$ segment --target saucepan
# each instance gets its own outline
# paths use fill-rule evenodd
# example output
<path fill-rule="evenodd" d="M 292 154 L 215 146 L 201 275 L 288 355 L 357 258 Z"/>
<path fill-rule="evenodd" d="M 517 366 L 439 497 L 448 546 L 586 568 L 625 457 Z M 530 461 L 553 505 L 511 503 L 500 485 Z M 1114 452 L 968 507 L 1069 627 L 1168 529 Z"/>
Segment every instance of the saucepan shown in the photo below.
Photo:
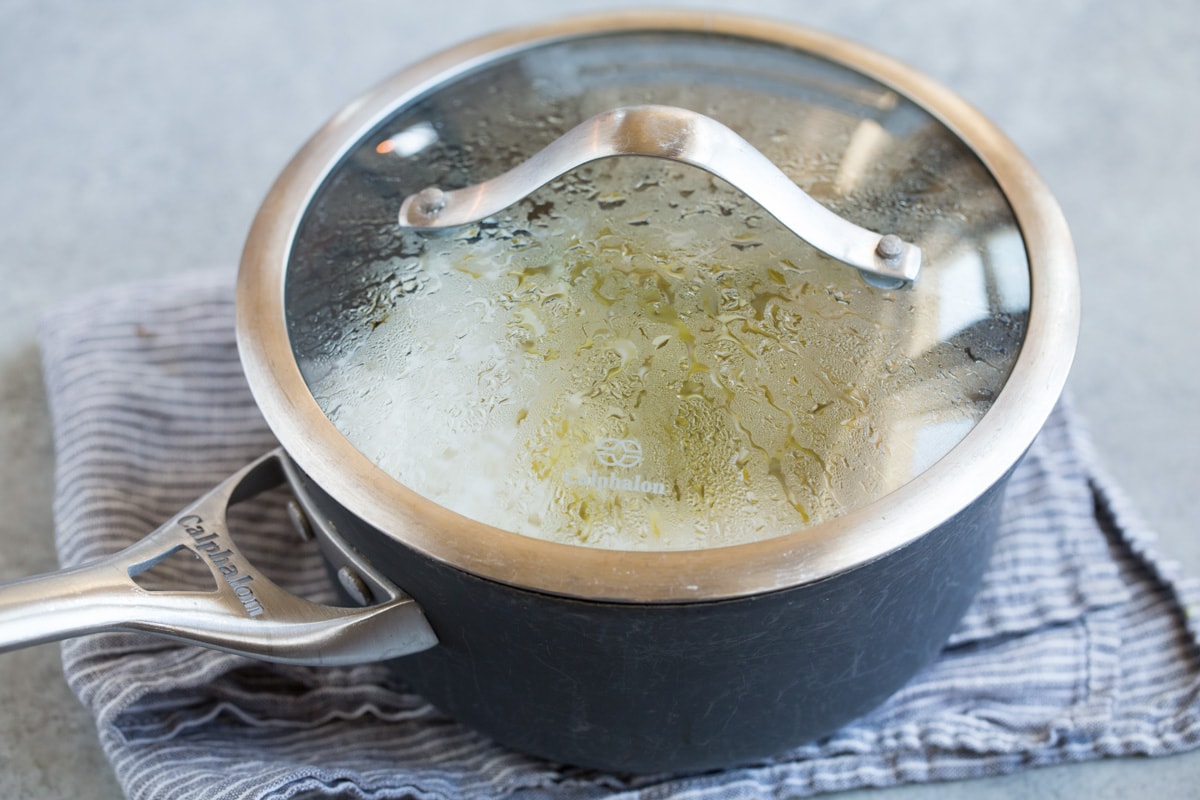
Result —
<path fill-rule="evenodd" d="M 768 21 L 713 14 L 655 13 L 582 18 L 484 37 L 409 67 L 339 113 L 293 159 L 266 198 L 249 234 L 237 283 L 237 338 L 248 385 L 280 444 L 128 550 L 92 565 L 0 588 L 0 640 L 6 648 L 99 631 L 141 631 L 273 661 L 322 665 L 383 661 L 448 714 L 512 747 L 557 761 L 617 771 L 702 770 L 770 756 L 829 733 L 879 704 L 937 655 L 977 590 L 997 528 L 1005 482 L 1056 403 L 1072 358 L 1078 326 L 1078 281 L 1068 229 L 1048 189 L 1002 134 L 957 96 L 890 59 L 832 36 Z M 338 608 L 289 595 L 259 572 L 228 534 L 227 507 L 285 483 L 296 528 L 317 540 L 345 597 Z M 189 553 L 213 574 L 212 590 L 146 588 L 137 576 L 178 552 Z"/>

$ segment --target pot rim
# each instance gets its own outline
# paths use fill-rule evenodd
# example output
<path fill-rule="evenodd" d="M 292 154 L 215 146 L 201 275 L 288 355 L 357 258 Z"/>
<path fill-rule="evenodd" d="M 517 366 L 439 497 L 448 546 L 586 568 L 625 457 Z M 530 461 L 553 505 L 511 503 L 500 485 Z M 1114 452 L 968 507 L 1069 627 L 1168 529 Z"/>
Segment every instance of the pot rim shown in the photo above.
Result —
<path fill-rule="evenodd" d="M 338 113 L 307 142 L 280 175 L 257 213 L 244 250 L 237 282 L 237 342 L 249 386 L 270 428 L 296 463 L 340 505 L 386 535 L 423 555 L 481 577 L 530 590 L 583 599 L 643 603 L 697 602 L 734 598 L 779 590 L 828 578 L 889 554 L 943 524 L 1006 476 L 1035 438 L 1060 396 L 1073 358 L 1079 329 L 1079 287 L 1074 251 L 1065 219 L 1047 186 L 1009 140 L 979 112 L 949 90 L 895 60 L 835 36 L 776 21 L 717 13 L 657 11 L 591 15 L 487 35 L 438 53 L 398 73 Z M 1026 335 L 1011 374 L 989 410 L 968 435 L 943 458 L 894 492 L 828 522 L 765 540 L 704 550 L 622 551 L 556 543 L 504 531 L 456 514 L 398 483 L 358 451 L 330 422 L 313 398 L 297 366 L 287 334 L 283 291 L 293 238 L 315 191 L 350 148 L 389 114 L 451 78 L 514 52 L 576 38 L 635 31 L 699 32 L 757 40 L 792 47 L 859 72 L 900 93 L 939 120 L 976 154 L 1006 196 L 1022 233 L 1031 272 L 1031 301 Z"/>

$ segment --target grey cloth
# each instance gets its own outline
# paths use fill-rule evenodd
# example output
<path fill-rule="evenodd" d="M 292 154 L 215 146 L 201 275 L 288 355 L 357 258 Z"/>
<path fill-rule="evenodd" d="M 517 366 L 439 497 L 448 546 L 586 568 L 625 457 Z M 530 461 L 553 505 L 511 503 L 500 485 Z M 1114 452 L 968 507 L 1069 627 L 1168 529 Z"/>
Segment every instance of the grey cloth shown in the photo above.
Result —
<path fill-rule="evenodd" d="M 565 767 L 509 751 L 442 715 L 377 665 L 322 669 L 273 666 L 137 634 L 99 634 L 63 644 L 65 670 L 71 687 L 96 717 L 101 742 L 126 793 L 135 798 L 287 798 L 300 796 L 458 798 L 783 798 L 854 788 L 997 774 L 1033 766 L 1113 756 L 1170 754 L 1200 745 L 1200 587 L 1177 576 L 1154 555 L 1152 538 L 1099 467 L 1080 423 L 1066 401 L 1057 410 L 1009 483 L 1003 527 L 981 592 L 939 659 L 881 707 L 829 737 L 761 763 L 695 776 L 620 776 Z M 131 543 L 243 464 L 275 445 L 244 383 L 234 343 L 232 274 L 221 271 L 116 289 L 70 302 L 50 315 L 40 336 L 57 452 L 56 538 L 63 566 L 76 565 Z M 331 597 L 327 577 L 315 551 L 299 547 L 280 503 L 267 502 L 244 511 L 233 532 L 261 569 L 292 590 L 318 599 Z M 166 578 L 188 581 L 187 564 L 161 566 Z"/>

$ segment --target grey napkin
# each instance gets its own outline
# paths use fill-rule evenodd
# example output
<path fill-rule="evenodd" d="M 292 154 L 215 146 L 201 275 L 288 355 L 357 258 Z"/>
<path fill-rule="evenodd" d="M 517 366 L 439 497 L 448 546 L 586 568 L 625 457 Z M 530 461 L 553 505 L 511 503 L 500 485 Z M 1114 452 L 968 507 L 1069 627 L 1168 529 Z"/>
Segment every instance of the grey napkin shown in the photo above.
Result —
<path fill-rule="evenodd" d="M 455 797 L 520 798 L 783 798 L 851 788 L 998 774 L 1037 765 L 1132 754 L 1164 755 L 1200 745 L 1200 591 L 1157 560 L 1149 535 L 1099 468 L 1077 418 L 1066 403 L 1056 411 L 1010 482 L 1002 533 L 982 591 L 938 661 L 880 708 L 829 737 L 768 761 L 697 776 L 620 776 L 565 767 L 509 751 L 439 713 L 376 665 L 342 669 L 278 667 L 135 634 L 101 634 L 63 644 L 69 684 L 96 717 L 101 741 L 125 790 L 132 798 Z M 245 385 L 234 346 L 232 274 L 217 272 L 121 288 L 71 302 L 53 313 L 40 334 L 57 451 L 56 539 L 63 566 L 75 565 L 131 543 L 240 466 L 274 445 Z M 245 512 L 234 532 L 261 569 L 294 590 L 318 599 L 330 593 L 317 553 L 299 547 L 279 504 L 264 503 Z"/>

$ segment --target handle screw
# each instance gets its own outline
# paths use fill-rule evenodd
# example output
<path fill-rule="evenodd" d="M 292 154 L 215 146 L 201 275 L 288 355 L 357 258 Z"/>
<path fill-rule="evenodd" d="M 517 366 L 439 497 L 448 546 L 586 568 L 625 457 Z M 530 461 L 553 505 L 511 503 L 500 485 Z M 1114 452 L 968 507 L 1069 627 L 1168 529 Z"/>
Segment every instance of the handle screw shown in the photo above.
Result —
<path fill-rule="evenodd" d="M 420 191 L 416 196 L 415 201 L 418 212 L 424 217 L 429 218 L 436 217 L 446 206 L 445 193 L 437 187 L 431 186 Z"/>
<path fill-rule="evenodd" d="M 885 261 L 893 261 L 899 258 L 904 252 L 904 242 L 900 237 L 894 234 L 887 234 L 880 239 L 877 245 L 876 254 Z"/>
<path fill-rule="evenodd" d="M 315 538 L 311 523 L 306 514 L 297 501 L 293 500 L 289 500 L 286 504 L 286 510 L 291 523 L 302 541 L 310 541 Z"/>
<path fill-rule="evenodd" d="M 363 606 L 368 605 L 372 600 L 372 593 L 370 588 L 359 574 L 349 566 L 344 566 L 337 571 L 337 577 L 340 584 L 352 600 Z"/>

